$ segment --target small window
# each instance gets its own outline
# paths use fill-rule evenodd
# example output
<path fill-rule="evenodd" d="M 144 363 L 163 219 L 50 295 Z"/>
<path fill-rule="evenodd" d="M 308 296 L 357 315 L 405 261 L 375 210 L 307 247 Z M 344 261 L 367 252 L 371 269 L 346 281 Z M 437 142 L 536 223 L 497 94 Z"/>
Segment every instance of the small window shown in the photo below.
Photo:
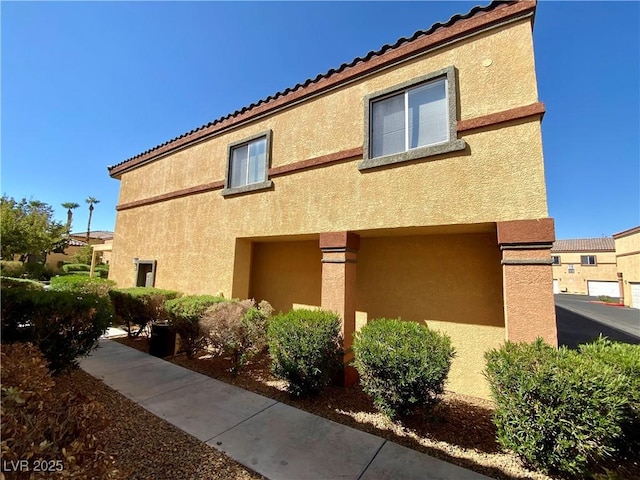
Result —
<path fill-rule="evenodd" d="M 574 264 L 568 264 L 568 270 L 567 270 L 569 274 L 571 274 L 575 273 Z"/>
<path fill-rule="evenodd" d="M 581 265 L 585 266 L 589 266 L 596 265 L 596 256 L 594 255 L 585 255 L 581 256 Z"/>
<path fill-rule="evenodd" d="M 363 160 L 357 168 L 363 170 L 466 149 L 465 141 L 457 138 L 457 117 L 456 70 L 451 66 L 443 69 L 366 96 L 364 100 L 365 114 L 365 144 L 363 150 Z"/>
<path fill-rule="evenodd" d="M 266 180 L 266 139 L 264 137 L 233 148 L 232 147 L 231 154 L 229 178 L 230 176 L 229 187 L 232 188 L 262 182 Z"/>
<path fill-rule="evenodd" d="M 552 264 L 555 265 L 559 265 L 561 264 L 560 257 L 561 256 L 552 256 Z"/>
<path fill-rule="evenodd" d="M 269 131 L 229 145 L 227 175 L 225 189 L 221 192 L 223 196 L 244 193 L 267 188 L 272 187 L 272 182 L 267 180 L 268 170 L 270 162 L 270 151 L 271 131 Z"/>

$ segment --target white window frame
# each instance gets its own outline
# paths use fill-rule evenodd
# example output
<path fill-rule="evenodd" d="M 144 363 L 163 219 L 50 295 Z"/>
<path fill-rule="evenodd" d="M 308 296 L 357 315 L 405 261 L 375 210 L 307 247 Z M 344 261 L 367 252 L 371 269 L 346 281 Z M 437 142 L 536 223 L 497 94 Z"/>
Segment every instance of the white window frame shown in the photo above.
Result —
<path fill-rule="evenodd" d="M 407 161 L 425 159 L 425 158 L 466 149 L 466 141 L 457 138 L 457 90 L 456 71 L 454 67 L 450 66 L 381 91 L 364 96 L 364 132 L 363 161 L 357 166 L 361 171 L 371 168 L 375 168 Z M 444 81 L 446 102 L 447 130 L 447 140 L 440 141 L 426 145 L 409 148 L 409 138 L 410 132 L 408 128 L 409 102 L 409 93 L 413 91 L 439 81 Z M 380 156 L 373 156 L 372 148 L 373 136 L 373 105 L 377 102 L 404 94 L 405 149 L 399 152 Z"/>
<path fill-rule="evenodd" d="M 567 274 L 574 274 L 575 272 L 575 268 L 574 264 L 568 264 Z"/>
<path fill-rule="evenodd" d="M 597 264 L 597 260 L 596 255 L 581 255 L 581 266 L 596 266 Z M 590 262 L 591 257 L 593 259 L 593 263 Z M 584 259 L 586 259 L 586 263 L 585 264 Z"/>
<path fill-rule="evenodd" d="M 231 143 L 228 147 L 225 186 L 221 193 L 224 196 L 236 195 L 255 191 L 269 189 L 273 186 L 273 182 L 268 178 L 271 161 L 271 151 L 272 131 L 268 130 L 236 142 Z M 264 139 L 266 142 L 264 173 L 264 179 L 256 182 L 249 183 L 249 162 L 251 145 Z M 241 185 L 232 186 L 233 158 L 235 151 L 248 145 L 246 172 L 244 172 L 244 178 L 245 182 Z"/>

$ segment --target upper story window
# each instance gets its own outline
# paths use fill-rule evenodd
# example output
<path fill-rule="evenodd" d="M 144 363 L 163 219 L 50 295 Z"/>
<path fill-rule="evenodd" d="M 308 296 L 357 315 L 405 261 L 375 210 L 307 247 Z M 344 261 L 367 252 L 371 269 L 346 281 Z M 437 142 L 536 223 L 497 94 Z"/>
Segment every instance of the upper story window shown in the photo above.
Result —
<path fill-rule="evenodd" d="M 456 76 L 454 67 L 449 67 L 365 97 L 365 142 L 363 160 L 359 166 L 360 170 L 466 149 L 465 141 L 457 139 L 456 121 L 457 111 Z"/>
<path fill-rule="evenodd" d="M 561 264 L 560 257 L 561 256 L 552 256 L 552 264 L 555 265 L 559 265 Z"/>
<path fill-rule="evenodd" d="M 582 255 L 581 258 L 581 265 L 586 266 L 595 265 L 597 264 L 595 255 Z"/>
<path fill-rule="evenodd" d="M 575 272 L 574 264 L 568 264 L 568 267 L 567 272 L 570 274 L 576 273 Z"/>
<path fill-rule="evenodd" d="M 272 182 L 267 179 L 270 158 L 270 153 L 271 131 L 268 131 L 229 145 L 227 176 L 225 188 L 222 192 L 222 196 L 249 192 L 268 188 L 272 186 Z"/>
<path fill-rule="evenodd" d="M 371 157 L 378 157 L 401 152 L 411 149 L 443 142 L 449 140 L 449 133 L 447 99 L 446 78 L 441 78 L 418 87 L 412 88 L 386 98 L 371 103 Z"/>

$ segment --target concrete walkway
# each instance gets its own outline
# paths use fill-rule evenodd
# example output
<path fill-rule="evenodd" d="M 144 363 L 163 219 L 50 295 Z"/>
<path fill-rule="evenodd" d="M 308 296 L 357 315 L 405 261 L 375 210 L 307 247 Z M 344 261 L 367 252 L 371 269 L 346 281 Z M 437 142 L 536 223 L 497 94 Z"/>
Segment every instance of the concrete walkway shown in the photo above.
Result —
<path fill-rule="evenodd" d="M 401 446 L 376 436 L 345 426 L 265 397 L 219 381 L 107 339 L 100 339 L 100 346 L 92 355 L 79 361 L 81 368 L 154 414 L 231 457 L 248 468 L 272 480 L 289 479 L 363 479 L 480 480 L 488 477 Z"/>

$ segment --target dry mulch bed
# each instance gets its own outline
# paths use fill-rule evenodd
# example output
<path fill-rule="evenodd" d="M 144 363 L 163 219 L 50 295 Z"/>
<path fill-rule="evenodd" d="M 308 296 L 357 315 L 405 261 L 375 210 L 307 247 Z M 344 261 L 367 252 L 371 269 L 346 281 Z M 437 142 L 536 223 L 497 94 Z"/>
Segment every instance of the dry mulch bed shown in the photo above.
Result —
<path fill-rule="evenodd" d="M 98 441 L 105 445 L 109 454 L 115 458 L 116 466 L 123 474 L 123 478 L 139 480 L 173 480 L 177 479 L 200 480 L 216 479 L 225 480 L 255 480 L 264 478 L 245 468 L 220 452 L 164 421 L 80 369 L 56 378 L 56 388 L 62 391 L 82 392 L 91 396 L 103 405 L 105 413 L 110 421 L 109 426 L 97 435 Z"/>
<path fill-rule="evenodd" d="M 236 376 L 231 374 L 231 359 L 202 352 L 193 359 L 189 359 L 183 354 L 166 358 L 166 360 L 189 369 L 334 421 L 378 436 L 415 450 L 497 479 L 512 480 L 548 480 L 555 478 L 526 468 L 515 455 L 501 450 L 496 440 L 496 431 L 491 419 L 494 409 L 491 401 L 447 391 L 439 404 L 431 411 L 419 410 L 413 415 L 401 421 L 391 421 L 384 415 L 378 412 L 370 399 L 357 384 L 348 388 L 330 386 L 319 396 L 299 399 L 291 397 L 286 391 L 286 382 L 277 379 L 270 373 L 270 360 L 267 354 L 258 355 Z M 608 468 L 619 473 L 614 479 L 640 479 L 640 465 L 633 464 L 622 466 L 613 464 Z M 148 337 L 141 336 L 137 338 L 120 337 L 113 340 L 148 353 Z"/>
<path fill-rule="evenodd" d="M 236 377 L 230 373 L 231 360 L 223 357 L 213 357 L 204 352 L 190 361 L 184 354 L 165 359 L 173 363 L 331 420 L 378 436 L 413 449 L 498 479 L 550 479 L 547 475 L 527 470 L 514 455 L 501 452 L 495 438 L 495 428 L 491 421 L 493 406 L 492 402 L 447 391 L 442 402 L 429 412 L 419 411 L 402 422 L 392 421 L 376 410 L 370 399 L 357 384 L 348 388 L 330 386 L 319 396 L 299 399 L 291 398 L 287 392 L 285 382 L 277 379 L 270 372 L 268 354 L 257 355 Z M 141 336 L 137 338 L 122 337 L 113 339 L 148 354 L 148 337 Z"/>

